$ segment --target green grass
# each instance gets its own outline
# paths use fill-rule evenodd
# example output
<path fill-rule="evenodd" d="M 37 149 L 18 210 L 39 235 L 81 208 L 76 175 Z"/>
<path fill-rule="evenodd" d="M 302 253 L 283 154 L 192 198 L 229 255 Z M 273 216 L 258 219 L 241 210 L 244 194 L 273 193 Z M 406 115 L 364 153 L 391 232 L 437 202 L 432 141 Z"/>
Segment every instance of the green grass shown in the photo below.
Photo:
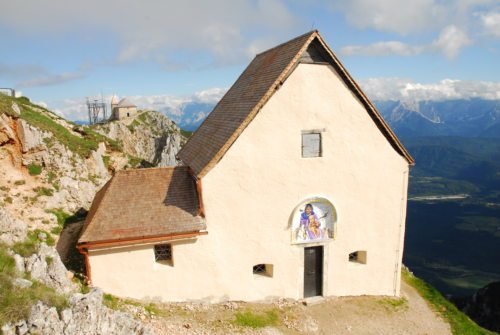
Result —
<path fill-rule="evenodd" d="M 189 131 L 181 129 L 180 130 L 181 135 L 185 137 L 187 139 L 188 139 L 192 136 L 193 132 L 191 131 Z"/>
<path fill-rule="evenodd" d="M 38 175 L 40 175 L 42 171 L 42 166 L 35 164 L 30 164 L 27 166 L 29 174 L 33 176 Z"/>
<path fill-rule="evenodd" d="M 5 114 L 13 117 L 17 117 L 15 113 L 12 109 L 12 103 L 17 101 L 16 100 L 15 98 L 9 97 L 3 94 L 0 94 L 0 114 Z"/>
<path fill-rule="evenodd" d="M 459 310 L 452 303 L 442 296 L 440 292 L 430 285 L 407 271 L 403 271 L 402 274 L 405 281 L 416 289 L 419 293 L 443 319 L 449 323 L 453 334 L 456 335 L 494 335 L 495 333 L 489 331 L 479 326 L 466 315 Z"/>
<path fill-rule="evenodd" d="M 21 242 L 17 242 L 12 246 L 12 250 L 16 253 L 24 257 L 28 257 L 37 252 L 40 241 L 38 237 L 39 234 L 42 233 L 46 235 L 45 243 L 50 246 L 55 246 L 55 241 L 51 234 L 43 230 L 39 229 L 34 229 L 36 230 L 29 231 L 25 240 Z"/>
<path fill-rule="evenodd" d="M 58 294 L 55 290 L 46 286 L 39 282 L 32 280 L 33 286 L 26 288 L 21 288 L 13 285 L 13 280 L 19 276 L 15 268 L 15 261 L 7 252 L 7 248 L 3 243 L 0 247 L 0 326 L 10 322 L 15 322 L 22 319 L 26 319 L 29 315 L 31 308 L 38 300 L 50 306 L 54 306 L 59 312 L 69 305 L 66 297 Z"/>
<path fill-rule="evenodd" d="M 109 169 L 110 168 L 111 158 L 110 156 L 104 155 L 102 156 L 103 162 L 104 164 L 107 169 Z"/>
<path fill-rule="evenodd" d="M 279 321 L 278 313 L 274 310 L 268 310 L 262 313 L 255 313 L 249 310 L 243 312 L 239 312 L 235 314 L 235 320 L 232 322 L 236 325 L 245 327 L 256 328 L 262 328 L 270 326 L 276 326 Z"/>
<path fill-rule="evenodd" d="M 53 189 L 51 189 L 44 187 L 37 187 L 33 190 L 37 193 L 38 196 L 52 196 L 53 194 Z"/>
<path fill-rule="evenodd" d="M 408 301 L 405 297 L 398 298 L 386 297 L 388 298 L 383 298 L 377 301 L 379 304 L 385 307 L 389 310 L 395 311 L 404 310 L 408 308 Z"/>
<path fill-rule="evenodd" d="M 107 307 L 114 310 L 121 311 L 126 311 L 126 305 L 130 305 L 139 307 L 143 307 L 146 312 L 152 315 L 163 315 L 162 311 L 153 303 L 148 303 L 144 304 L 130 299 L 123 299 L 110 294 L 105 293 L 103 296 L 103 304 Z"/>
<path fill-rule="evenodd" d="M 57 226 L 52 229 L 51 228 L 51 233 L 57 235 L 69 224 L 71 224 L 80 221 L 84 219 L 84 217 L 77 214 L 72 215 L 67 213 L 63 210 L 59 208 L 55 209 L 50 209 L 45 212 L 50 213 L 55 215 L 57 219 Z"/>
<path fill-rule="evenodd" d="M 83 157 L 89 157 L 92 151 L 96 150 L 100 142 L 106 143 L 108 147 L 116 151 L 121 151 L 121 146 L 119 142 L 108 138 L 97 133 L 88 127 L 75 126 L 75 131 L 78 131 L 83 137 L 78 136 L 54 120 L 54 118 L 59 118 L 48 110 L 47 112 L 54 116 L 52 117 L 34 110 L 27 105 L 23 105 L 21 114 L 21 118 L 25 120 L 32 125 L 42 130 L 50 132 L 54 135 L 57 140 L 67 147 L 70 151 L 74 152 Z"/>
<path fill-rule="evenodd" d="M 14 258 L 10 256 L 7 252 L 7 248 L 4 244 L 0 244 L 0 273 L 7 275 L 14 275 L 15 273 L 15 263 Z"/>

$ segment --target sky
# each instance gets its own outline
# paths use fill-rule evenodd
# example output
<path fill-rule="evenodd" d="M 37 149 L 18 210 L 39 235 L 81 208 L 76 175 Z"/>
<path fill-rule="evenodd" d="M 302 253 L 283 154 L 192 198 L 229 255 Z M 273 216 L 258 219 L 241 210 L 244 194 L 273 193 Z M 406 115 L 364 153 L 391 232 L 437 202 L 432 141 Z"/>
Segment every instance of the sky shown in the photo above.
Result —
<path fill-rule="evenodd" d="M 191 101 L 206 103 L 216 102 L 233 83 L 256 54 L 313 29 L 318 29 L 323 37 L 372 100 L 398 99 L 437 100 L 481 97 L 487 99 L 500 99 L 500 1 L 486 0 L 328 0 L 213 0 L 209 1 L 121 0 L 0 0 L 0 87 L 12 87 L 22 94 L 72 120 L 86 119 L 85 104 L 86 97 L 128 97 L 140 107 L 175 106 Z"/>

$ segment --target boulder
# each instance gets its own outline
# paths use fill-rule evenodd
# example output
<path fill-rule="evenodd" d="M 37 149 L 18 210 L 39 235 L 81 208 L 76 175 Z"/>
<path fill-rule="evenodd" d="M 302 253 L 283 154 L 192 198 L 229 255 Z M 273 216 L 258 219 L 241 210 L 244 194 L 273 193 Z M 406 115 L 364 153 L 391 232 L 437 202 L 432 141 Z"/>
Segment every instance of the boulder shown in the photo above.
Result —
<path fill-rule="evenodd" d="M 27 288 L 32 286 L 33 284 L 34 283 L 29 280 L 21 278 L 15 278 L 13 282 L 14 286 L 22 288 Z"/>
<path fill-rule="evenodd" d="M 21 114 L 21 110 L 17 103 L 16 102 L 12 102 L 11 108 L 12 106 L 12 111 L 14 112 L 15 116 L 19 117 Z"/>
<path fill-rule="evenodd" d="M 11 127 L 9 123 L 13 120 L 4 114 L 0 114 L 0 145 L 2 145 L 10 141 L 15 141 L 16 137 L 15 133 Z"/>
<path fill-rule="evenodd" d="M 50 307 L 46 305 L 39 301 L 32 307 L 30 315 L 27 321 L 27 325 L 30 334 L 39 334 L 44 335 L 55 334 L 63 334 L 64 324 L 59 320 L 59 316 L 55 307 Z"/>
<path fill-rule="evenodd" d="M 25 222 L 17 219 L 13 218 L 5 208 L 0 207 L 0 241 L 10 245 L 11 244 L 25 240 L 27 233 L 27 226 Z"/>
<path fill-rule="evenodd" d="M 26 258 L 25 263 L 26 271 L 30 272 L 32 278 L 38 280 L 48 286 L 53 288 L 62 293 L 69 293 L 77 290 L 77 285 L 67 278 L 67 270 L 61 260 L 55 248 L 47 246 L 45 243 L 41 243 L 38 252 Z"/>
<path fill-rule="evenodd" d="M 33 150 L 37 149 L 41 149 L 46 146 L 43 140 L 44 138 L 49 136 L 37 128 L 32 126 L 22 119 L 17 119 L 17 130 L 19 138 L 21 142 L 23 154 Z"/>

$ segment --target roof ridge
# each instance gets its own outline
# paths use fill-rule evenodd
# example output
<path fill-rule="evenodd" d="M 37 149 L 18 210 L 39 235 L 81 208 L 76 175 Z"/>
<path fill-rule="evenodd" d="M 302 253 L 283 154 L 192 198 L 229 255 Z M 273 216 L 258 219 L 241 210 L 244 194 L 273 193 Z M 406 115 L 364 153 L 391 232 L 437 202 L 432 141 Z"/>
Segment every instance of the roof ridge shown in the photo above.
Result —
<path fill-rule="evenodd" d="M 265 50 L 259 53 L 257 53 L 255 57 L 256 57 L 263 54 L 273 50 L 274 49 L 281 47 L 296 40 L 304 37 L 311 34 L 316 33 L 317 35 L 318 31 L 318 30 L 315 29 L 301 35 L 293 38 L 287 41 L 273 47 Z"/>
<path fill-rule="evenodd" d="M 265 93 L 252 109 L 238 129 L 229 137 L 228 142 L 231 142 L 228 148 L 224 150 L 224 146 L 220 148 L 220 149 L 202 170 L 197 174 L 204 177 L 206 169 L 212 168 L 213 161 L 218 162 L 222 156 L 226 153 L 235 141 L 238 136 L 244 131 L 248 125 L 255 117 L 258 112 L 273 94 L 278 84 L 282 83 L 284 78 L 299 59 L 301 55 L 311 43 L 318 35 L 318 30 L 314 30 L 281 44 L 281 46 L 285 45 L 293 41 L 304 37 L 310 35 L 294 56 L 289 63 L 278 76 L 276 80 L 272 83 Z M 269 50 L 275 49 L 273 48 Z"/>

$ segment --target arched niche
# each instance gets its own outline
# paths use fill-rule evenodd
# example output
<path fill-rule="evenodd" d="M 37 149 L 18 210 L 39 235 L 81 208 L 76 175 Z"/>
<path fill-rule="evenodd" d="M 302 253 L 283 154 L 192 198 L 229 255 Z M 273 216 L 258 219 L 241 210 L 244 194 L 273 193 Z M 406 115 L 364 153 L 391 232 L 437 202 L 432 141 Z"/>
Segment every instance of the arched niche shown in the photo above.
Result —
<path fill-rule="evenodd" d="M 313 197 L 304 200 L 297 205 L 292 213 L 290 225 L 291 229 L 291 243 L 312 243 L 331 240 L 335 238 L 335 234 L 337 218 L 337 213 L 334 206 L 328 199 L 320 197 Z"/>

